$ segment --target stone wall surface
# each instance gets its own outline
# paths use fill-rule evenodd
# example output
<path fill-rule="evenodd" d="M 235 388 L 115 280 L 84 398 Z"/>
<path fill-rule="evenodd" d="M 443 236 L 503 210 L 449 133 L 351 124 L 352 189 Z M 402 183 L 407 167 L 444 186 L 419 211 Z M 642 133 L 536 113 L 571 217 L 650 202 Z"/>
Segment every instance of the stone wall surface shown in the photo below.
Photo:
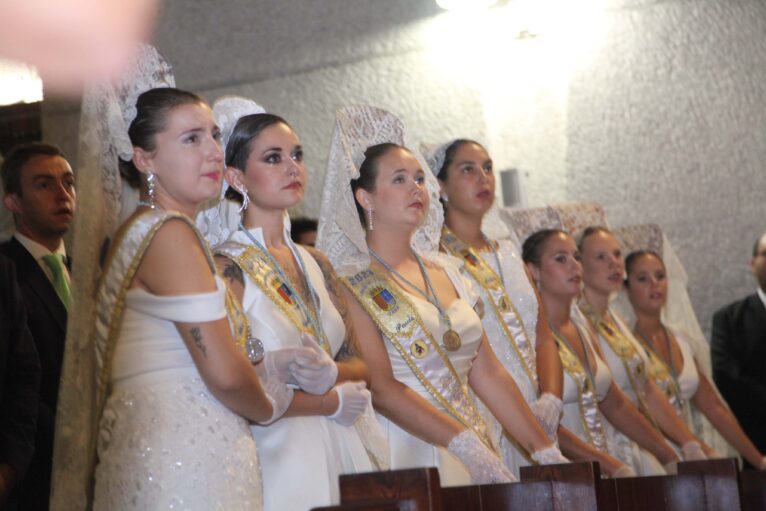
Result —
<path fill-rule="evenodd" d="M 747 265 L 752 241 L 766 226 L 766 180 L 763 167 L 766 157 L 766 8 L 760 0 L 513 0 L 477 16 L 441 12 L 431 0 L 296 0 L 262 1 L 165 0 L 153 41 L 174 65 L 178 86 L 198 91 L 211 100 L 225 94 L 247 95 L 290 121 L 305 146 L 311 184 L 301 212 L 317 215 L 335 108 L 360 101 L 385 108 L 401 116 L 412 141 L 441 141 L 464 135 L 485 142 L 498 169 L 519 168 L 526 206 L 575 200 L 597 200 L 605 205 L 611 224 L 657 222 L 663 226 L 689 273 L 691 298 L 706 331 L 714 309 L 754 289 Z M 74 154 L 76 146 L 77 109 L 51 100 L 44 108 L 44 133 Z"/>

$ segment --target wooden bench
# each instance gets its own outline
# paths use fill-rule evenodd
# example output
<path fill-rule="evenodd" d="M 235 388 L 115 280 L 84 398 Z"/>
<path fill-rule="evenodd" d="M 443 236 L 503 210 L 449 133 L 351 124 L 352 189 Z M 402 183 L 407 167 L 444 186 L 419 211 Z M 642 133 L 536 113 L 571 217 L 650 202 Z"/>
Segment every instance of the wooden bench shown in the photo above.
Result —
<path fill-rule="evenodd" d="M 740 473 L 740 500 L 743 511 L 766 511 L 766 472 L 754 470 L 745 470 Z"/>

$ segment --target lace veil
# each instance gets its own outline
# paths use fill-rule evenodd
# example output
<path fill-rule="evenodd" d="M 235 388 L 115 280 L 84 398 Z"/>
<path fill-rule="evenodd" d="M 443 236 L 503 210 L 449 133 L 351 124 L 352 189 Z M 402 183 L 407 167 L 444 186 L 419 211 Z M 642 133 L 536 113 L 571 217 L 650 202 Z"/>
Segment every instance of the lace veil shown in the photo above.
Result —
<path fill-rule="evenodd" d="M 396 116 L 382 109 L 365 105 L 351 105 L 338 110 L 331 144 L 321 206 L 317 242 L 317 247 L 325 253 L 336 270 L 341 275 L 353 274 L 369 266 L 370 258 L 365 239 L 365 231 L 359 221 L 350 181 L 358 177 L 365 150 L 370 146 L 390 142 L 407 147 L 403 124 Z M 443 219 L 441 208 L 433 206 L 438 205 L 438 183 L 430 172 L 425 172 L 430 205 L 424 222 L 413 235 L 412 246 L 418 253 L 433 258 L 437 253 Z M 413 153 L 424 170 L 428 168 L 420 155 Z"/>
<path fill-rule="evenodd" d="M 220 244 L 227 240 L 236 229 L 240 221 L 239 204 L 224 197 L 227 185 L 224 179 L 219 197 L 208 202 L 202 206 L 196 217 L 196 224 L 211 246 Z M 213 113 L 216 121 L 221 131 L 221 138 L 224 154 L 234 128 L 241 117 L 252 114 L 265 113 L 265 109 L 252 100 L 237 96 L 224 96 L 216 101 L 213 106 Z"/>
<path fill-rule="evenodd" d="M 493 204 L 484 217 L 482 223 L 482 230 L 487 237 L 494 240 L 509 239 L 516 246 L 521 246 L 514 233 L 510 230 L 500 216 L 500 209 L 497 204 L 497 197 L 495 197 Z M 438 174 L 444 163 L 446 156 L 446 150 L 455 140 L 451 140 L 440 145 L 421 142 L 420 147 L 420 151 L 423 155 L 434 176 Z"/>
<path fill-rule="evenodd" d="M 122 211 L 123 188 L 117 158 L 132 159 L 133 149 L 126 130 L 136 115 L 135 102 L 141 93 L 152 88 L 175 86 L 171 65 L 151 46 L 141 45 L 128 71 L 114 82 L 93 84 L 87 88 L 83 98 L 79 137 L 77 179 L 78 208 L 73 227 L 73 301 L 76 305 L 70 312 L 57 411 L 53 466 L 51 510 L 88 509 L 91 497 L 98 420 L 96 399 L 97 391 L 98 362 L 92 334 L 95 327 L 95 297 L 106 244 L 118 228 L 119 220 L 130 212 Z"/>

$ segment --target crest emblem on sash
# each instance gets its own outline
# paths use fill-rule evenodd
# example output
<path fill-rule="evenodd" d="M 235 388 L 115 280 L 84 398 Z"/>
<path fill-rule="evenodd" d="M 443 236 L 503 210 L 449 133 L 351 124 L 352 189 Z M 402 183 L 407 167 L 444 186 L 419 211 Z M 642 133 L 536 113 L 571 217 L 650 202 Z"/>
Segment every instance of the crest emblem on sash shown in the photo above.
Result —
<path fill-rule="evenodd" d="M 467 263 L 473 266 L 478 266 L 479 262 L 474 254 L 467 250 L 465 250 L 461 252 L 462 257 L 466 260 Z"/>
<path fill-rule="evenodd" d="M 390 291 L 385 288 L 381 288 L 372 291 L 373 295 L 372 296 L 374 303 L 382 310 L 386 312 L 392 309 L 396 303 L 396 301 Z"/>
<path fill-rule="evenodd" d="M 272 286 L 284 301 L 288 303 L 289 305 L 293 305 L 292 293 L 288 286 L 283 282 L 278 279 L 276 279 L 272 282 Z"/>
<path fill-rule="evenodd" d="M 429 349 L 425 341 L 421 339 L 417 339 L 411 344 L 410 350 L 411 354 L 417 359 L 421 359 L 425 358 L 428 354 Z"/>

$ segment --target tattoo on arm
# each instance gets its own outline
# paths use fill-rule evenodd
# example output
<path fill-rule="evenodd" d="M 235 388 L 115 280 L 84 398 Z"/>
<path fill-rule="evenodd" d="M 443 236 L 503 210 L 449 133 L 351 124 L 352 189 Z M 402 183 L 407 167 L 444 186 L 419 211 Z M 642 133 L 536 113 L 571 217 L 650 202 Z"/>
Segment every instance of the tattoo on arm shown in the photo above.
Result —
<path fill-rule="evenodd" d="M 239 282 L 244 287 L 244 278 L 243 273 L 241 268 L 233 262 L 227 262 L 223 270 L 223 276 L 231 282 Z"/>
<path fill-rule="evenodd" d="M 336 355 L 335 359 L 341 361 L 360 356 L 355 334 L 349 315 L 340 280 L 326 256 L 317 250 L 309 247 L 306 247 L 317 262 L 322 272 L 324 279 L 326 288 L 333 304 L 339 313 L 343 321 L 346 328 L 346 337 L 343 344 Z"/>
<path fill-rule="evenodd" d="M 203 341 L 203 337 L 199 327 L 194 327 L 190 329 L 190 333 L 193 339 L 195 346 L 200 349 L 204 357 L 206 357 L 206 347 Z"/>

